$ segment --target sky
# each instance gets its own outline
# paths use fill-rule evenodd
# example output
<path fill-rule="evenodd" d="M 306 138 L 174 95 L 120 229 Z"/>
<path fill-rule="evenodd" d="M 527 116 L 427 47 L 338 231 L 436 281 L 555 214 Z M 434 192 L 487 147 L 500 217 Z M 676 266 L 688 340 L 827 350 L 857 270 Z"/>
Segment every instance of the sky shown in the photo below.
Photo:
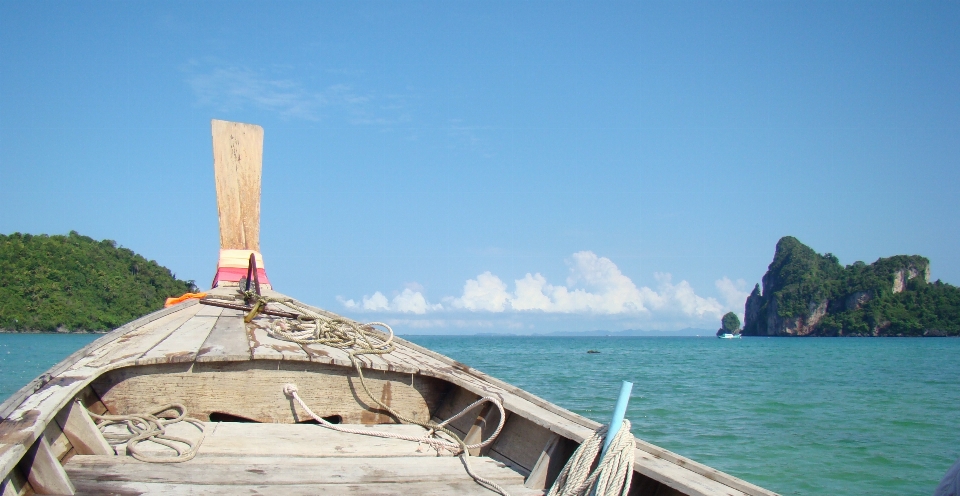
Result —
<path fill-rule="evenodd" d="M 215 273 L 219 245 L 209 120 L 252 122 L 264 127 L 261 247 L 271 283 L 283 293 L 359 320 L 386 322 L 404 334 L 716 329 L 724 312 L 742 313 L 746 294 L 762 279 L 779 237 L 789 235 L 848 264 L 902 253 L 930 257 L 933 278 L 960 285 L 958 198 L 960 194 L 960 3 L 955 1 L 605 2 L 488 1 L 415 2 L 2 2 L 0 6 L 0 233 L 64 234 L 72 230 L 97 239 L 112 239 L 206 288 Z"/>

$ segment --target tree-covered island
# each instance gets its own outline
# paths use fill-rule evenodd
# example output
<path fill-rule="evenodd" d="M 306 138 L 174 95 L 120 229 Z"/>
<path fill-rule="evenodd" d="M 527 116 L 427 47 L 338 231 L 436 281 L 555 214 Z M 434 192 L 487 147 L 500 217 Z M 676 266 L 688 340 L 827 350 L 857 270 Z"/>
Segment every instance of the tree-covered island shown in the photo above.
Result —
<path fill-rule="evenodd" d="M 901 255 L 879 259 L 870 265 L 859 261 L 843 267 L 832 253 L 819 254 L 792 236 L 779 239 L 774 258 L 762 280 L 762 293 L 759 283 L 746 301 L 743 336 L 960 336 L 960 288 L 938 281 L 930 283 L 930 261 L 924 257 Z"/>
<path fill-rule="evenodd" d="M 98 241 L 72 232 L 68 235 L 0 234 L 0 330 L 8 332 L 101 332 L 112 329 L 163 306 L 165 298 L 182 294 L 194 288 L 193 282 L 179 280 L 166 268 L 108 240 Z"/>
<path fill-rule="evenodd" d="M 740 327 L 741 323 L 739 317 L 733 312 L 729 312 L 723 316 L 721 320 L 721 328 L 716 333 L 717 336 L 721 336 L 725 334 L 736 335 L 741 333 L 741 329 Z"/>

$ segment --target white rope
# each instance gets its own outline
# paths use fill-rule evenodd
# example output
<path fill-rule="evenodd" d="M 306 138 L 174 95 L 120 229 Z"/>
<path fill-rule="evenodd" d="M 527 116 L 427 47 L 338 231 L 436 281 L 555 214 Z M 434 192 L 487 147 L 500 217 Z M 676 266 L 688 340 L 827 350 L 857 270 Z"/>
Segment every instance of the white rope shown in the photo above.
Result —
<path fill-rule="evenodd" d="M 299 396 L 297 386 L 293 384 L 285 384 L 282 391 L 294 400 L 315 420 L 321 425 L 336 431 L 347 433 L 404 440 L 426 444 L 435 449 L 439 454 L 442 450 L 460 456 L 468 475 L 475 480 L 478 484 L 504 496 L 510 496 L 508 492 L 496 483 L 484 478 L 473 472 L 468 459 L 469 454 L 468 450 L 481 448 L 491 443 L 500 433 L 504 424 L 505 412 L 500 401 L 492 397 L 484 397 L 468 406 L 456 415 L 441 423 L 429 427 L 421 423 L 415 422 L 428 430 L 420 437 L 366 429 L 361 430 L 344 427 L 329 422 L 314 413 Z M 454 434 L 444 427 L 450 422 L 462 416 L 476 407 L 487 402 L 493 403 L 498 409 L 500 414 L 500 421 L 495 432 L 485 440 L 479 443 L 467 445 Z M 453 438 L 454 442 L 439 437 L 439 433 L 443 433 Z"/>
<path fill-rule="evenodd" d="M 630 429 L 630 421 L 625 419 L 620 429 L 614 437 L 605 455 L 596 468 L 591 473 L 591 467 L 596 464 L 609 426 L 604 426 L 594 432 L 593 436 L 582 443 L 567 463 L 546 496 L 586 496 L 592 494 L 596 496 L 626 496 L 629 491 L 633 472 L 635 441 Z"/>
<path fill-rule="evenodd" d="M 200 420 L 187 417 L 185 406 L 178 404 L 167 404 L 150 414 L 100 415 L 87 411 L 90 416 L 97 421 L 97 426 L 110 445 L 126 444 L 127 453 L 139 460 L 151 463 L 177 463 L 187 461 L 195 457 L 205 436 L 204 426 Z M 166 434 L 166 426 L 180 422 L 187 422 L 197 427 L 200 432 L 200 438 L 195 442 L 182 438 Z M 138 445 L 144 441 L 152 442 L 166 447 L 176 452 L 176 456 L 150 456 L 139 452 Z M 123 425 L 126 429 L 126 433 L 108 432 L 108 428 L 115 425 Z M 160 416 L 163 412 L 175 411 L 175 415 Z"/>
<path fill-rule="evenodd" d="M 278 298 L 266 297 L 249 292 L 242 292 L 234 298 L 257 299 L 257 309 L 271 303 L 281 304 L 299 313 L 298 319 L 272 319 L 267 325 L 268 334 L 274 338 L 304 344 L 319 344 L 334 347 L 346 351 L 359 377 L 362 388 L 371 400 L 402 423 L 419 425 L 427 430 L 425 435 L 420 437 L 370 430 L 351 429 L 332 424 L 315 414 L 298 395 L 296 385 L 288 384 L 283 387 L 284 393 L 301 405 L 304 410 L 321 425 L 340 432 L 406 440 L 426 444 L 438 452 L 445 451 L 460 456 L 466 471 L 479 485 L 505 496 L 510 496 L 501 486 L 474 473 L 468 460 L 469 450 L 482 448 L 492 443 L 503 429 L 506 416 L 501 401 L 494 397 L 481 398 L 444 422 L 436 424 L 406 418 L 381 401 L 370 392 L 366 384 L 359 356 L 367 354 L 380 355 L 387 354 L 395 350 L 393 329 L 388 325 L 380 322 L 360 324 L 344 318 L 327 316 L 313 311 L 305 305 L 291 298 Z M 487 439 L 475 444 L 468 445 L 445 426 L 480 405 L 487 402 L 494 403 L 500 414 L 498 427 Z M 372 332 L 377 327 L 383 328 L 387 337 L 383 338 Z M 448 439 L 440 438 L 439 434 L 445 434 Z"/>

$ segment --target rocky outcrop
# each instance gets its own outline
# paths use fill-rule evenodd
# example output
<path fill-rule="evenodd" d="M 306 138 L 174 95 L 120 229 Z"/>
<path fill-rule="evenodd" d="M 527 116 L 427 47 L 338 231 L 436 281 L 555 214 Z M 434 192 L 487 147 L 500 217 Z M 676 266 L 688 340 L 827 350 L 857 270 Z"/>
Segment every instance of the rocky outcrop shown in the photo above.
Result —
<path fill-rule="evenodd" d="M 793 237 L 783 237 L 777 244 L 773 260 L 763 278 L 746 300 L 743 334 L 757 336 L 859 335 L 864 336 L 905 335 L 926 335 L 931 336 L 960 334 L 960 308 L 953 310 L 954 301 L 960 307 L 960 289 L 938 282 L 930 284 L 930 260 L 920 256 L 897 256 L 879 259 L 870 265 L 860 262 L 843 267 L 834 255 L 819 254 Z M 929 297 L 909 297 L 905 292 L 937 292 Z M 924 305 L 931 307 L 926 309 L 916 308 Z"/>
<path fill-rule="evenodd" d="M 854 311 L 859 309 L 872 298 L 872 291 L 857 291 L 846 296 L 844 303 L 844 309 L 848 311 Z M 898 292 L 895 289 L 894 292 Z"/>
<path fill-rule="evenodd" d="M 778 336 L 804 336 L 809 335 L 815 330 L 817 325 L 823 317 L 827 314 L 829 300 L 823 300 L 818 302 L 814 301 L 809 302 L 808 307 L 805 312 L 798 315 L 784 316 L 778 314 L 776 299 L 771 302 L 767 316 L 767 329 L 765 335 Z"/>
<path fill-rule="evenodd" d="M 920 275 L 921 269 L 911 264 L 910 266 L 894 271 L 894 278 L 892 290 L 894 294 L 902 292 L 906 286 L 906 282 Z M 924 276 L 924 281 L 929 283 L 930 273 L 930 268 L 928 263 L 925 268 L 922 269 Z"/>

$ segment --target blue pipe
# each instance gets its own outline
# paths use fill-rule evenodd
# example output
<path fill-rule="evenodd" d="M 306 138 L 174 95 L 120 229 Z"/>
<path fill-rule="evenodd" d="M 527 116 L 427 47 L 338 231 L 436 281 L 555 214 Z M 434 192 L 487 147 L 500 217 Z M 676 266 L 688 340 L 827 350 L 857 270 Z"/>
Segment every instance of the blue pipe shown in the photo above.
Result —
<path fill-rule="evenodd" d="M 632 391 L 633 382 L 623 381 L 621 387 L 619 395 L 602 449 L 600 460 L 602 461 L 612 441 L 620 429 L 628 406 L 630 395 Z"/>

